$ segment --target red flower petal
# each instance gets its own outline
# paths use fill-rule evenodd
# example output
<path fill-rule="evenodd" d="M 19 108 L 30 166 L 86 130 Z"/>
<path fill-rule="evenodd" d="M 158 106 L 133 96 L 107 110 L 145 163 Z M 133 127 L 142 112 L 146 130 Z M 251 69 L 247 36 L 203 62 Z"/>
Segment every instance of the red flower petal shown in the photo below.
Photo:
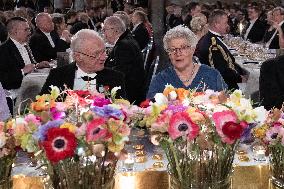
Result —
<path fill-rule="evenodd" d="M 140 103 L 140 107 L 142 108 L 146 108 L 150 106 L 150 101 L 151 103 L 150 99 L 148 99 L 144 100 L 144 101 Z"/>
<path fill-rule="evenodd" d="M 244 129 L 243 128 L 241 125 L 233 122 L 226 122 L 222 129 L 223 132 L 225 136 L 227 136 L 229 139 L 234 140 L 238 139 L 240 138 L 242 134 Z"/>
<path fill-rule="evenodd" d="M 45 151 L 47 158 L 52 162 L 56 163 L 59 161 L 73 156 L 77 145 L 76 138 L 74 134 L 69 131 L 69 129 L 65 128 L 52 128 L 47 131 L 47 140 L 41 143 Z"/>
<path fill-rule="evenodd" d="M 170 120 L 168 131 L 169 134 L 172 139 L 175 139 L 186 134 L 189 140 L 191 140 L 195 138 L 198 134 L 199 130 L 199 126 L 194 123 L 186 112 L 178 112 L 174 114 L 173 114 Z"/>
<path fill-rule="evenodd" d="M 99 119 L 95 119 L 87 125 L 86 138 L 86 139 L 88 142 L 93 141 L 102 140 L 106 140 L 110 138 L 111 136 L 107 129 L 106 129 L 102 126 L 105 124 L 105 120 L 102 118 L 97 118 Z"/>

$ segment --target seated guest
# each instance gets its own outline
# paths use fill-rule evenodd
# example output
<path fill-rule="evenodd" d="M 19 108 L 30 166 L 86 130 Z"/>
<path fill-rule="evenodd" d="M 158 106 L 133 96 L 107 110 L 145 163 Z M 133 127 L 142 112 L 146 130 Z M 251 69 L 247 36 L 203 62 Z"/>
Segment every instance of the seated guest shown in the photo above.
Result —
<path fill-rule="evenodd" d="M 208 30 L 207 19 L 205 15 L 201 13 L 199 13 L 199 14 L 193 17 L 190 22 L 190 27 L 188 28 L 192 28 L 191 29 L 195 34 L 197 36 L 198 40 L 208 32 Z"/>
<path fill-rule="evenodd" d="M 193 61 L 193 55 L 197 41 L 197 38 L 194 33 L 190 31 L 187 27 L 181 26 L 177 26 L 166 33 L 163 40 L 165 49 L 169 55 L 170 61 L 172 65 L 161 72 L 154 77 L 150 84 L 149 89 L 147 94 L 147 98 L 153 98 L 156 93 L 161 93 L 164 89 L 166 84 L 170 84 L 177 88 L 194 89 L 196 88 L 199 92 L 205 89 L 211 89 L 216 91 L 220 91 L 225 90 L 227 86 L 222 77 L 218 71 L 206 65 L 202 64 L 200 65 Z"/>
<path fill-rule="evenodd" d="M 229 28 L 228 21 L 228 17 L 226 13 L 222 10 L 214 10 L 211 14 L 208 19 L 208 25 L 209 29 L 208 33 L 201 38 L 198 43 L 195 51 L 195 55 L 199 58 L 200 62 L 218 70 L 221 74 L 227 84 L 229 89 L 238 89 L 237 83 L 242 83 L 242 70 L 236 63 L 235 65 L 235 60 L 233 56 L 225 44 L 222 40 L 222 36 L 228 32 Z M 244 79 L 245 81 L 245 76 Z"/>
<path fill-rule="evenodd" d="M 71 48 L 75 62 L 62 67 L 57 68 L 51 70 L 49 75 L 41 91 L 41 95 L 42 94 L 48 93 L 51 85 L 57 86 L 61 89 L 65 89 L 65 84 L 67 88 L 78 90 L 85 90 L 87 89 L 91 91 L 95 89 L 100 92 L 103 86 L 108 86 L 112 89 L 114 87 L 121 87 L 121 90 L 118 91 L 118 95 L 125 98 L 125 84 L 123 75 L 119 72 L 106 68 L 104 68 L 104 63 L 106 59 L 106 54 L 104 42 L 97 32 L 87 29 L 83 29 L 74 35 L 71 40 Z"/>
<path fill-rule="evenodd" d="M 284 69 L 284 57 L 283 55 L 278 57 L 277 58 L 268 60 L 263 63 L 260 70 L 259 86 L 260 96 L 260 101 L 264 107 L 268 110 L 269 110 L 274 107 L 279 108 L 281 108 L 284 101 L 284 79 L 283 75 Z"/>
<path fill-rule="evenodd" d="M 0 110 L 0 121 L 4 121 L 8 119 L 11 116 L 8 105 L 7 104 L 5 92 L 0 82 L 0 105 L 1 103 Z"/>
<path fill-rule="evenodd" d="M 270 35 L 266 36 L 265 45 L 267 47 L 270 49 L 279 49 L 281 46 L 283 49 L 284 45 L 284 32 L 283 34 L 284 28 L 284 9 L 280 7 L 277 7 L 272 10 L 272 20 L 269 22 L 273 23 L 271 24 L 274 29 L 269 32 Z"/>
<path fill-rule="evenodd" d="M 248 6 L 248 11 L 249 23 L 246 25 L 242 35 L 245 40 L 248 40 L 253 43 L 261 42 L 263 38 L 265 31 L 266 27 L 264 23 L 259 19 L 261 11 L 259 7 L 257 6 L 250 6 L 249 8 Z"/>
<path fill-rule="evenodd" d="M 37 62 L 44 61 L 49 61 L 52 59 L 56 59 L 57 55 L 57 52 L 62 52 L 67 51 L 65 50 L 69 48 L 69 43 L 61 39 L 59 35 L 54 30 L 54 24 L 50 15 L 51 14 L 45 13 L 39 13 L 36 17 L 35 21 L 36 23 L 37 28 L 36 30 L 31 37 L 29 44 L 33 53 L 34 57 Z"/>
<path fill-rule="evenodd" d="M 140 11 L 135 11 L 132 16 L 133 29 L 132 32 L 134 38 L 137 42 L 141 50 L 145 48 L 149 42 L 150 41 L 150 37 L 148 31 L 145 26 L 144 23 L 147 19 L 146 20 L 147 15 L 144 12 Z"/>
<path fill-rule="evenodd" d="M 115 16 L 107 17 L 104 22 L 104 26 L 103 30 L 105 39 L 109 44 L 114 45 L 111 52 L 110 52 L 106 61 L 106 66 L 121 72 L 125 75 L 127 99 L 131 102 L 138 104 L 145 99 L 144 81 L 145 77 L 144 70 L 143 59 L 141 51 L 137 43 L 130 33 L 126 29 L 125 25 L 121 19 Z"/>
<path fill-rule="evenodd" d="M 122 20 L 125 25 L 127 30 L 130 28 L 131 22 L 129 15 L 125 12 L 123 11 L 118 11 L 114 13 L 113 16 L 117 16 L 118 17 Z"/>
<path fill-rule="evenodd" d="M 73 35 L 79 31 L 83 29 L 89 29 L 88 20 L 89 22 L 89 16 L 85 13 L 79 13 L 78 16 L 78 22 L 75 23 L 70 29 L 70 33 Z"/>
<path fill-rule="evenodd" d="M 12 115 L 13 103 L 16 98 L 18 94 L 18 90 L 20 87 L 24 76 L 32 72 L 36 67 L 38 68 L 49 67 L 48 62 L 43 61 L 38 64 L 34 59 L 33 55 L 27 43 L 28 40 L 31 33 L 29 25 L 26 19 L 19 17 L 14 17 L 8 21 L 7 25 L 7 29 L 9 37 L 7 41 L 0 46 L 0 81 L 3 87 L 7 93 L 7 97 L 8 104 Z"/>
<path fill-rule="evenodd" d="M 70 30 L 70 29 L 77 21 L 77 12 L 74 11 L 74 10 L 70 10 L 66 13 L 65 18 L 67 26 L 67 29 Z"/>
<path fill-rule="evenodd" d="M 70 43 L 71 37 L 71 35 L 69 31 L 67 30 L 65 20 L 63 16 L 56 16 L 52 18 L 52 20 L 54 24 L 54 29 L 60 37 L 61 38 L 63 38 L 66 42 Z"/>

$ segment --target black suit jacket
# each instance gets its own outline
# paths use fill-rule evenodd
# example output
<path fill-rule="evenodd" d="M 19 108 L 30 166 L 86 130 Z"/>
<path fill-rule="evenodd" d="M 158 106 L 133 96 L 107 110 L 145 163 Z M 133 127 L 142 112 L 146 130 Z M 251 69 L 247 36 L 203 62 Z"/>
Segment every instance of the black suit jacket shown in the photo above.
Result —
<path fill-rule="evenodd" d="M 265 23 L 264 23 L 258 19 L 257 19 L 251 29 L 248 34 L 247 39 L 248 40 L 253 43 L 261 42 L 263 39 L 265 33 L 266 27 Z M 250 21 L 245 28 L 246 28 L 243 32 L 243 36 L 245 35 L 246 31 L 248 28 L 250 24 Z"/>
<path fill-rule="evenodd" d="M 55 47 L 52 47 L 48 39 L 44 33 L 41 30 L 37 29 L 36 30 L 32 36 L 31 36 L 29 44 L 34 56 L 35 60 L 38 62 L 44 61 L 48 61 L 51 59 L 56 59 L 57 57 L 57 52 L 63 52 L 70 47 L 70 44 L 61 39 L 60 38 L 58 34 L 54 31 L 53 30 L 50 34 L 53 41 L 55 45 Z"/>
<path fill-rule="evenodd" d="M 8 90 L 13 89 L 18 89 L 21 85 L 23 77 L 21 69 L 23 69 L 25 65 L 24 60 L 23 60 L 19 51 L 16 46 L 11 39 L 8 39 L 7 41 L 0 46 L 0 81 L 2 84 L 3 88 Z"/>
<path fill-rule="evenodd" d="M 280 48 L 279 43 L 279 32 L 277 31 L 276 35 L 274 37 L 269 46 L 269 49 L 279 49 Z M 282 24 L 281 27 L 282 31 L 284 31 L 284 24 Z M 273 32 L 272 36 L 274 34 Z M 273 31 L 275 31 L 274 29 Z"/>
<path fill-rule="evenodd" d="M 146 47 L 149 42 L 150 38 L 149 34 L 146 28 L 143 23 L 140 23 L 132 33 L 134 38 L 137 42 L 141 50 L 142 50 Z"/>
<path fill-rule="evenodd" d="M 75 74 L 77 69 L 76 63 L 72 63 L 65 66 L 54 69 L 51 70 L 44 85 L 41 90 L 40 94 L 45 94 L 49 93 L 51 85 L 56 86 L 63 90 L 65 89 L 64 84 L 68 88 L 73 89 L 74 85 Z M 99 87 L 104 86 L 109 86 L 110 88 L 111 89 L 115 87 L 121 86 L 121 90 L 119 90 L 117 95 L 124 98 L 126 97 L 125 90 L 125 82 L 123 74 L 119 72 L 106 68 L 104 70 L 96 72 L 97 76 L 96 75 L 96 80 L 97 86 L 96 84 L 97 91 L 99 91 Z"/>
<path fill-rule="evenodd" d="M 33 1 L 31 0 L 19 0 L 16 4 L 16 5 L 18 8 L 21 7 L 31 8 L 31 9 L 35 10 L 35 5 Z"/>
<path fill-rule="evenodd" d="M 125 75 L 127 99 L 131 102 L 136 102 L 136 104 L 140 103 L 141 101 L 145 99 L 145 89 L 144 85 L 145 75 L 144 70 L 143 59 L 142 54 L 138 45 L 134 38 L 133 38 L 131 34 L 128 30 L 122 34 L 117 41 L 115 45 L 109 55 L 106 61 L 106 67 L 109 67 L 113 69 L 121 72 Z"/>
<path fill-rule="evenodd" d="M 241 78 L 242 70 L 236 63 L 235 65 L 235 59 L 227 48 L 218 38 L 219 37 L 215 35 L 209 31 L 209 32 L 200 39 L 197 45 L 195 53 L 195 56 L 197 56 L 202 64 L 207 64 L 205 65 L 211 66 L 209 59 L 210 59 L 209 54 L 209 50 L 211 46 L 212 50 L 212 59 L 214 67 L 215 68 L 220 72 L 229 89 L 238 89 L 238 87 L 237 83 L 241 82 Z M 232 69 L 229 64 L 229 63 L 221 52 L 216 46 L 212 47 L 212 39 L 216 41 L 217 45 L 221 46 L 224 50 L 227 57 L 228 56 L 232 61 L 232 63 L 235 69 Z"/>
<path fill-rule="evenodd" d="M 274 107 L 281 108 L 282 104 L 284 100 L 284 74 L 283 76 L 284 70 L 284 57 L 283 55 L 273 59 L 271 59 L 264 62 L 261 67 L 260 72 L 259 86 L 260 94 L 260 101 L 264 107 L 268 110 Z"/>

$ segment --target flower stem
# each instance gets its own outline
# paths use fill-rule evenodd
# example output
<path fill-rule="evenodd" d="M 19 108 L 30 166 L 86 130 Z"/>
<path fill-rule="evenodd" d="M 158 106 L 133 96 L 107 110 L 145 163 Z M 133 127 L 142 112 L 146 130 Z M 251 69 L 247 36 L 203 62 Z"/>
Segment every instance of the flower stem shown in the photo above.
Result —
<path fill-rule="evenodd" d="M 178 160 L 176 152 L 172 142 L 169 142 L 169 144 L 170 148 L 173 153 L 174 158 L 175 162 L 178 175 L 180 182 L 182 181 L 181 169 L 180 168 L 178 162 Z"/>

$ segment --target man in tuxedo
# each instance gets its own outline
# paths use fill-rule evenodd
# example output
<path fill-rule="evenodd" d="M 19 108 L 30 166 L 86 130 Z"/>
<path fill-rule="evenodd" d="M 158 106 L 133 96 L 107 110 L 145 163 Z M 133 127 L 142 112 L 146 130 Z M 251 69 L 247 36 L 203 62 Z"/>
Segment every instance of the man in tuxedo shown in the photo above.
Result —
<path fill-rule="evenodd" d="M 18 90 L 20 87 L 24 76 L 32 72 L 36 67 L 38 68 L 49 67 L 48 62 L 41 62 L 38 64 L 34 59 L 30 49 L 27 43 L 31 33 L 29 25 L 26 19 L 19 17 L 14 17 L 8 21 L 7 25 L 7 29 L 9 37 L 7 41 L 0 46 L 0 81 L 3 87 L 6 91 L 7 99 L 8 103 L 11 113 L 13 108 L 13 102 L 16 98 L 18 94 Z"/>
<path fill-rule="evenodd" d="M 135 11 L 132 16 L 132 22 L 134 27 L 133 28 L 132 33 L 134 38 L 137 42 L 141 50 L 142 50 L 146 47 L 150 40 L 150 37 L 148 32 L 144 24 L 144 23 L 146 20 L 147 15 L 144 12 L 140 11 Z"/>
<path fill-rule="evenodd" d="M 87 90 L 94 91 L 95 89 L 101 93 L 105 86 L 107 86 L 111 89 L 114 87 L 121 87 L 121 90 L 118 91 L 118 96 L 125 97 L 125 83 L 124 78 L 122 73 L 103 67 L 106 59 L 106 51 L 103 39 L 99 35 L 97 32 L 89 29 L 83 29 L 78 32 L 72 37 L 71 42 L 71 47 L 73 58 L 75 62 L 62 67 L 57 68 L 50 71 L 49 75 L 42 89 L 40 94 L 44 94 L 49 93 L 51 85 L 59 87 L 61 89 L 65 89 L 65 87 L 76 90 Z"/>
<path fill-rule="evenodd" d="M 261 10 L 260 9 L 258 6 L 252 6 L 248 7 L 248 12 L 249 22 L 246 26 L 244 30 L 242 35 L 245 40 L 248 40 L 253 43 L 261 42 L 264 36 L 266 27 L 265 23 L 262 22 L 259 17 L 260 17 Z"/>
<path fill-rule="evenodd" d="M 125 74 L 126 88 L 127 98 L 130 102 L 134 102 L 138 104 L 145 99 L 145 91 L 144 87 L 145 75 L 144 70 L 143 59 L 141 51 L 137 43 L 130 33 L 126 29 L 125 25 L 121 19 L 115 16 L 111 16 L 106 18 L 104 22 L 104 26 L 103 30 L 106 41 L 110 44 L 114 46 L 112 50 L 109 54 L 108 58 L 106 61 L 106 66 L 121 72 Z"/>
<path fill-rule="evenodd" d="M 36 17 L 35 21 L 36 23 L 37 28 L 36 30 L 31 37 L 29 44 L 34 55 L 35 60 L 39 62 L 42 61 L 49 61 L 52 59 L 56 59 L 57 57 L 57 52 L 63 52 L 67 49 L 69 48 L 70 44 L 60 38 L 56 31 L 54 31 L 54 24 L 51 17 L 48 13 L 39 13 Z"/>
<path fill-rule="evenodd" d="M 227 13 L 222 10 L 214 10 L 209 17 L 208 21 L 209 29 L 208 33 L 201 38 L 198 43 L 195 52 L 195 56 L 197 56 L 202 64 L 206 64 L 218 70 L 221 74 L 227 84 L 229 89 L 238 89 L 238 83 L 242 82 L 242 75 L 243 73 L 241 68 L 236 64 L 234 58 L 228 49 L 226 45 L 222 40 L 222 36 L 226 34 L 229 30 L 228 19 Z M 243 81 L 246 78 L 243 76 Z"/>
<path fill-rule="evenodd" d="M 279 108 L 281 108 L 283 104 L 284 100 L 284 79 L 283 75 L 284 69 L 284 55 L 277 57 L 274 59 L 270 59 L 266 61 L 261 65 L 259 82 L 260 100 L 260 101 L 264 107 L 268 110 L 269 110 L 274 107 Z"/>

